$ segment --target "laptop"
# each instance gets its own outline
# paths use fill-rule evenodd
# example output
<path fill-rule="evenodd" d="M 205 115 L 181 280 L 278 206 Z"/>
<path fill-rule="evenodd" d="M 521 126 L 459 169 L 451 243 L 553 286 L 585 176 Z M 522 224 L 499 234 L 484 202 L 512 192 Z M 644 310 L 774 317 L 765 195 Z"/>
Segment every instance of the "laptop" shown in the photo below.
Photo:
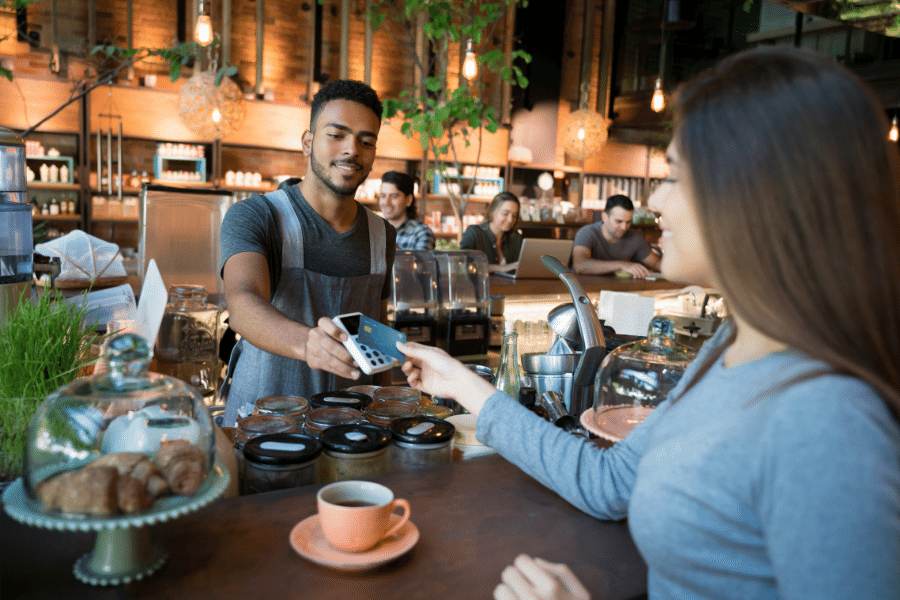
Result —
<path fill-rule="evenodd" d="M 541 260 L 541 256 L 548 255 L 555 257 L 564 265 L 568 265 L 573 247 L 573 240 L 564 240 L 533 238 L 524 238 L 521 247 L 518 262 L 518 268 L 511 272 L 495 272 L 494 275 L 512 279 L 554 279 L 558 277 L 544 266 Z"/>

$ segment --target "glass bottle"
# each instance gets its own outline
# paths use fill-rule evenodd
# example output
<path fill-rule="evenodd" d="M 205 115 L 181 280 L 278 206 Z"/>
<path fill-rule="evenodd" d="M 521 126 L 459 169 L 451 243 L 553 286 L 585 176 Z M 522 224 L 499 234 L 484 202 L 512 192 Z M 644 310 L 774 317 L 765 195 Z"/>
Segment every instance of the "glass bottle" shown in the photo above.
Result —
<path fill-rule="evenodd" d="M 496 378 L 496 388 L 513 398 L 518 399 L 521 385 L 521 378 L 519 366 L 519 357 L 517 347 L 517 342 L 518 334 L 512 328 L 508 328 L 504 335 L 502 343 L 500 362 Z"/>

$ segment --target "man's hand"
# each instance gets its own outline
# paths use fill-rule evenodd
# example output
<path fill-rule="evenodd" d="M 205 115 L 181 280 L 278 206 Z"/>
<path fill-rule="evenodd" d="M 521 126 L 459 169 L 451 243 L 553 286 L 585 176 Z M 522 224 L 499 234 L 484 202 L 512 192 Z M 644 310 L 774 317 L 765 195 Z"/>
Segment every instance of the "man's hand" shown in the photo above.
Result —
<path fill-rule="evenodd" d="M 627 262 L 623 262 L 621 265 L 620 270 L 628 273 L 634 278 L 643 279 L 650 275 L 650 271 L 645 266 L 639 263 Z"/>
<path fill-rule="evenodd" d="M 360 373 L 348 351 L 342 346 L 342 341 L 347 340 L 347 334 L 343 331 L 330 319 L 322 316 L 317 323 L 316 327 L 309 330 L 305 347 L 305 360 L 310 368 L 326 371 L 347 379 L 356 379 L 360 378 Z"/>
<path fill-rule="evenodd" d="M 590 600 L 590 594 L 568 567 L 564 564 L 550 563 L 541 559 L 522 554 L 515 559 L 514 564 L 506 568 L 501 574 L 502 582 L 494 590 L 494 600 Z"/>

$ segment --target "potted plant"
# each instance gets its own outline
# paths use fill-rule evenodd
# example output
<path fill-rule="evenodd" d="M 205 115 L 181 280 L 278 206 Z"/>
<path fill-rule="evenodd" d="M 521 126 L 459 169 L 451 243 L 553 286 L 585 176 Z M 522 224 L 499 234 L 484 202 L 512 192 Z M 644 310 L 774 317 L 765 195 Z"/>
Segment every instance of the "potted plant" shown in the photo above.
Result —
<path fill-rule="evenodd" d="M 81 370 L 92 362 L 88 352 L 98 336 L 85 324 L 85 309 L 66 302 L 57 291 L 43 293 L 33 302 L 23 298 L 6 323 L 0 326 L 0 482 L 12 480 L 21 474 L 28 427 L 33 414 L 42 401 L 53 391 L 76 378 Z"/>

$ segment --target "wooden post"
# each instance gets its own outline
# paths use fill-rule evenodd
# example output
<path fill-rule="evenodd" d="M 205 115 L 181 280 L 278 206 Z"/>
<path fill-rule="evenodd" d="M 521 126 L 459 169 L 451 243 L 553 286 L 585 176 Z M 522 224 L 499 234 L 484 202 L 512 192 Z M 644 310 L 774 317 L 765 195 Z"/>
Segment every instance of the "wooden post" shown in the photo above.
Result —
<path fill-rule="evenodd" d="M 256 0 L 256 69 L 255 92 L 260 97 L 263 93 L 263 63 L 264 41 L 265 2 L 266 0 Z"/>
<path fill-rule="evenodd" d="M 339 75 L 340 79 L 347 79 L 349 76 L 349 34 L 350 4 L 350 0 L 342 0 L 341 4 L 340 23 L 340 54 Z"/>
<path fill-rule="evenodd" d="M 616 0 L 606 0 L 602 16 L 602 31 L 598 87 L 596 110 L 605 118 L 609 119 L 612 108 L 611 103 L 612 76 L 613 62 Z"/>
<path fill-rule="evenodd" d="M 515 22 L 516 8 L 515 3 L 510 3 L 507 7 L 506 13 L 504 37 L 504 67 L 509 68 L 512 63 L 512 57 L 513 43 L 515 35 Z M 500 84 L 501 90 L 501 104 L 500 108 L 501 124 L 508 125 L 511 123 L 511 93 L 512 87 L 509 82 L 501 80 Z"/>
<path fill-rule="evenodd" d="M 221 52 L 221 60 L 223 65 L 230 64 L 231 56 L 231 50 L 232 38 L 231 34 L 232 4 L 232 0 L 222 0 L 221 8 L 222 12 Z"/>
<path fill-rule="evenodd" d="M 370 14 L 371 6 L 371 0 L 366 0 L 365 5 L 365 33 L 364 56 L 364 82 L 371 86 L 372 74 L 372 54 L 373 32 Z"/>

